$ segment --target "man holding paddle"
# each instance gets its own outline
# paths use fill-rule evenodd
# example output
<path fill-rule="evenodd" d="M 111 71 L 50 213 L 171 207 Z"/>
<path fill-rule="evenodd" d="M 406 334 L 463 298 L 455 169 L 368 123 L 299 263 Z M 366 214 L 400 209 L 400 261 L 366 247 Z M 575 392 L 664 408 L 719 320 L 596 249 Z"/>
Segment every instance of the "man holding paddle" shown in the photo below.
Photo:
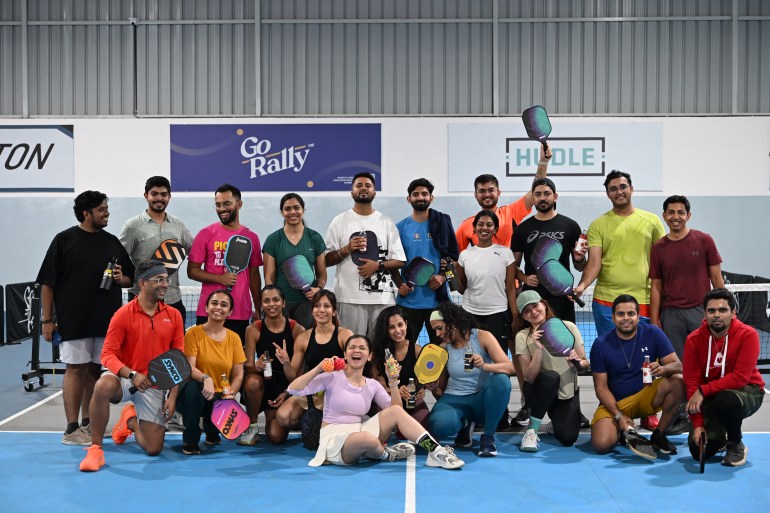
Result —
<path fill-rule="evenodd" d="M 136 298 L 120 308 L 110 322 L 101 357 L 101 364 L 110 371 L 101 376 L 96 384 L 90 406 L 92 415 L 92 444 L 80 465 L 80 470 L 86 472 L 98 471 L 104 464 L 103 439 L 109 418 L 110 405 L 128 401 L 134 402 L 123 408 L 119 420 L 112 429 L 113 442 L 121 446 L 133 432 L 139 445 L 150 456 L 158 455 L 163 448 L 165 436 L 165 422 L 174 414 L 178 386 L 170 389 L 167 399 L 163 390 L 152 388 L 153 383 L 148 377 L 149 361 L 170 349 L 184 350 L 184 325 L 179 312 L 163 303 L 169 280 L 165 267 L 157 262 L 141 262 L 136 271 L 136 281 L 139 285 L 140 293 Z"/>
<path fill-rule="evenodd" d="M 124 225 L 119 238 L 129 255 L 134 266 L 151 258 L 163 241 L 171 239 L 176 240 L 184 249 L 185 253 L 190 251 L 193 237 L 182 220 L 167 213 L 166 209 L 171 198 L 171 185 L 167 178 L 160 176 L 153 176 L 146 181 L 144 197 L 147 202 L 148 208 L 138 215 L 128 220 Z M 180 311 L 183 321 L 186 317 L 186 310 L 183 304 L 179 287 L 179 276 L 176 272 L 170 273 L 170 281 L 164 302 Z M 129 292 L 129 300 L 139 293 L 138 283 Z M 176 271 L 181 262 L 174 262 L 170 270 Z"/>
<path fill-rule="evenodd" d="M 742 421 L 756 412 L 762 404 L 765 384 L 757 367 L 760 345 L 757 331 L 739 320 L 736 315 L 736 300 L 732 293 L 722 287 L 709 291 L 705 296 L 703 302 L 705 317 L 701 327 L 688 336 L 685 343 L 684 376 L 688 399 L 687 408 L 692 424 L 689 440 L 689 450 L 696 460 L 702 456 L 697 440 L 705 433 L 705 454 L 702 461 L 713 456 L 726 445 L 726 453 L 722 461 L 725 466 L 743 466 L 749 449 L 742 442 Z"/>
<path fill-rule="evenodd" d="M 399 294 L 395 302 L 405 311 L 407 324 L 407 340 L 415 343 L 424 324 L 431 343 L 441 344 L 430 324 L 430 315 L 440 302 L 450 301 L 446 277 L 442 273 L 436 272 L 440 267 L 442 258 L 449 258 L 454 261 L 458 260 L 459 252 L 451 220 L 448 215 L 430 208 L 433 201 L 433 185 L 427 178 L 419 178 L 412 181 L 407 188 L 407 201 L 412 207 L 412 214 L 396 224 L 409 266 L 416 257 L 421 257 L 433 263 L 434 273 L 425 284 L 410 285 L 407 278 L 396 272 L 392 273 L 394 281 L 398 286 Z"/>
<path fill-rule="evenodd" d="M 100 357 L 110 319 L 122 304 L 121 287 L 128 287 L 132 284 L 133 265 L 118 238 L 104 230 L 108 223 L 109 213 L 107 195 L 97 191 L 85 191 L 74 199 L 74 212 L 79 224 L 57 234 L 52 241 L 41 266 L 37 280 L 42 286 L 41 297 L 42 314 L 41 329 L 44 339 L 51 342 L 55 330 L 61 335 L 60 358 L 66 365 L 62 389 L 67 426 L 60 442 L 69 445 L 91 445 L 89 422 L 90 418 L 89 407 L 94 386 L 101 372 Z M 109 262 L 117 262 L 113 270 L 109 270 Z M 78 423 L 79 411 L 82 415 L 82 425 Z"/>
<path fill-rule="evenodd" d="M 333 292 L 337 295 L 339 324 L 350 329 L 356 334 L 372 336 L 378 314 L 388 306 L 395 304 L 391 272 L 402 267 L 406 258 L 399 234 L 395 224 L 391 218 L 373 208 L 372 203 L 376 195 L 375 176 L 368 172 L 360 172 L 353 177 L 351 195 L 354 201 L 353 208 L 335 217 L 328 227 L 325 238 L 327 249 L 325 259 L 327 267 L 337 266 Z"/>
<path fill-rule="evenodd" d="M 261 279 L 259 268 L 263 263 L 260 241 L 257 235 L 239 222 L 239 212 L 242 207 L 241 192 L 236 186 L 224 184 L 215 191 L 215 206 L 219 221 L 202 229 L 195 237 L 188 258 L 188 278 L 202 283 L 201 291 L 197 311 L 197 325 L 207 322 L 206 307 L 206 300 L 213 291 L 223 288 L 231 289 L 234 301 L 232 313 L 225 323 L 225 327 L 238 334 L 243 345 L 245 338 L 245 331 L 252 320 L 261 318 Z M 243 238 L 251 242 L 250 253 L 245 261 L 240 262 L 243 272 L 228 272 L 225 261 L 229 243 L 233 236 L 241 236 L 238 240 L 246 242 Z"/>
<path fill-rule="evenodd" d="M 682 365 L 670 342 L 660 328 L 639 322 L 639 304 L 632 295 L 619 295 L 612 304 L 612 317 L 615 329 L 597 338 L 591 348 L 590 359 L 596 396 L 600 403 L 594 415 L 591 427 L 592 445 L 599 454 L 611 452 L 623 433 L 631 449 L 642 457 L 655 458 L 654 452 L 642 453 L 637 451 L 636 442 L 641 438 L 634 430 L 634 418 L 645 417 L 663 411 L 659 426 L 653 432 L 650 439 L 652 446 L 664 454 L 677 454 L 677 448 L 662 434 L 672 421 L 684 394 L 684 385 L 682 379 Z M 646 356 L 650 362 L 651 383 L 644 382 Z"/>

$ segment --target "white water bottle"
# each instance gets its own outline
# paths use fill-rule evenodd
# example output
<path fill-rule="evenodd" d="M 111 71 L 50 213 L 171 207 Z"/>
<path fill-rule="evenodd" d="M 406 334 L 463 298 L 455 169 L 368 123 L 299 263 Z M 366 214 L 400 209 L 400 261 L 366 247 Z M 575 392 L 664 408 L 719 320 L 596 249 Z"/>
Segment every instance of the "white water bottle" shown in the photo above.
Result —
<path fill-rule="evenodd" d="M 263 373 L 265 379 L 271 379 L 273 375 L 271 360 L 270 358 L 269 351 L 265 351 L 264 355 L 265 359 L 265 367 Z"/>

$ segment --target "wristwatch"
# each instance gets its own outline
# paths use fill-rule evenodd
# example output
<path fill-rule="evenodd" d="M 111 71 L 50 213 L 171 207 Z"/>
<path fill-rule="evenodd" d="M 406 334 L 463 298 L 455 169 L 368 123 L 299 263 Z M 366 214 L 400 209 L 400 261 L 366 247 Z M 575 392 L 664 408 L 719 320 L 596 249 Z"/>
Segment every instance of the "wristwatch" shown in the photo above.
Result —
<path fill-rule="evenodd" d="M 615 416 L 614 419 L 615 417 L 616 422 L 619 422 L 621 417 L 623 416 L 622 412 L 618 412 Z"/>
<path fill-rule="evenodd" d="M 129 373 L 128 378 L 131 381 L 131 383 L 137 374 L 137 372 L 133 370 Z"/>
<path fill-rule="evenodd" d="M 378 266 L 378 270 L 381 272 L 383 272 L 385 268 L 385 263 L 382 261 L 380 261 Z"/>
<path fill-rule="evenodd" d="M 203 374 L 201 381 L 202 386 L 204 383 L 205 385 L 205 380 L 211 377 L 207 374 Z"/>

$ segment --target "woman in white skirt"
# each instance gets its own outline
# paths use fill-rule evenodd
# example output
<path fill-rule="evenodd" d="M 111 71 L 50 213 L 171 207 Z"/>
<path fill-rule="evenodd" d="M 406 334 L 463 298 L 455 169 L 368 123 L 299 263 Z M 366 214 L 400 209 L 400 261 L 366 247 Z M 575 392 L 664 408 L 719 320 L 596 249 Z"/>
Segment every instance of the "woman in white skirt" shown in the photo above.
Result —
<path fill-rule="evenodd" d="M 319 447 L 314 458 L 309 462 L 309 466 L 319 466 L 325 463 L 340 465 L 353 465 L 363 458 L 375 460 L 392 461 L 404 459 L 415 453 L 415 447 L 410 443 L 400 443 L 386 447 L 382 446 L 396 427 L 403 435 L 428 451 L 427 466 L 455 469 L 462 467 L 465 463 L 454 454 L 452 448 L 442 446 L 415 420 L 403 409 L 398 384 L 398 366 L 388 375 L 389 393 L 378 381 L 364 376 L 364 371 L 371 359 L 370 340 L 362 335 L 353 335 L 345 342 L 345 355 L 346 365 L 343 370 L 324 372 L 324 367 L 333 369 L 333 359 L 325 359 L 312 369 L 290 383 L 288 391 L 291 395 L 302 396 L 324 391 L 325 397 Z M 364 422 L 364 417 L 371 407 L 373 401 L 383 410 Z"/>

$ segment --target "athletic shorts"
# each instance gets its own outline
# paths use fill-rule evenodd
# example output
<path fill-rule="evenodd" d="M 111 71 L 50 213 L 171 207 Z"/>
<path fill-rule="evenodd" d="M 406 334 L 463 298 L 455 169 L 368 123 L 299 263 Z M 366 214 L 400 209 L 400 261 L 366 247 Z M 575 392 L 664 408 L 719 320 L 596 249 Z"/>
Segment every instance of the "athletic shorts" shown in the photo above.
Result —
<path fill-rule="evenodd" d="M 77 339 L 62 341 L 59 347 L 60 353 L 60 360 L 66 364 L 78 364 L 93 363 L 101 365 L 101 354 L 104 341 L 104 337 L 89 337 L 87 338 Z"/>
<path fill-rule="evenodd" d="M 122 396 L 119 403 L 132 401 L 135 406 L 138 420 L 142 420 L 161 425 L 166 425 L 166 418 L 162 411 L 165 401 L 165 391 L 159 389 L 151 388 L 143 392 L 139 391 L 132 394 L 129 390 L 132 386 L 130 379 L 119 377 L 110 372 L 108 374 L 115 377 L 119 380 L 122 391 Z"/>
<path fill-rule="evenodd" d="M 348 464 L 343 461 L 341 453 L 345 442 L 351 434 L 361 432 L 368 432 L 379 439 L 380 431 L 379 416 L 376 415 L 362 423 L 340 424 L 329 424 L 321 428 L 320 433 L 320 437 L 319 448 L 314 458 L 309 462 L 309 466 L 315 467 L 327 463 L 336 465 L 347 466 Z"/>
<path fill-rule="evenodd" d="M 645 387 L 638 392 L 621 400 L 617 404 L 623 415 L 633 419 L 646 417 L 662 410 L 662 405 L 657 408 L 653 408 L 653 402 L 658 389 L 664 378 L 654 379 L 650 386 Z M 595 413 L 592 421 L 592 425 L 598 421 L 605 418 L 612 418 L 614 421 L 614 417 L 601 403 Z"/>

